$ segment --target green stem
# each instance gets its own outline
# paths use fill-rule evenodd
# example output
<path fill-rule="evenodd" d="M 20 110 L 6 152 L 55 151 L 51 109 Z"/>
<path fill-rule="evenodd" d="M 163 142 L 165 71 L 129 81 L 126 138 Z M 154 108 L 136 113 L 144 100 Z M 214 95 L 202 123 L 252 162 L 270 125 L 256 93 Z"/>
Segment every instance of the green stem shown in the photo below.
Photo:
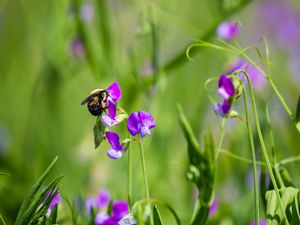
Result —
<path fill-rule="evenodd" d="M 225 149 L 220 149 L 220 151 L 218 152 L 223 153 L 229 156 L 234 159 L 244 162 L 251 164 L 252 164 L 252 160 L 248 159 L 249 158 L 242 157 L 238 155 L 234 154 L 229 151 L 223 150 Z M 256 161 L 256 163 L 257 165 L 266 166 L 266 163 L 260 161 Z"/>
<path fill-rule="evenodd" d="M 145 189 L 147 199 L 150 199 L 150 197 L 148 185 L 146 171 L 145 159 L 143 146 L 142 144 L 142 140 L 139 140 L 138 144 L 139 142 L 139 145 L 141 158 L 142 166 L 143 174 Z"/>
<path fill-rule="evenodd" d="M 246 123 L 248 131 L 248 135 L 250 144 L 252 159 L 253 168 L 254 186 L 254 193 L 255 211 L 255 221 L 256 225 L 259 225 L 259 191 L 257 175 L 257 171 L 256 164 L 257 166 L 256 160 L 255 149 L 254 144 L 252 131 L 250 122 L 249 117 L 249 113 L 247 99 L 246 94 L 243 95 L 244 99 L 244 103 L 246 118 Z M 245 91 L 245 86 L 244 89 Z"/>
<path fill-rule="evenodd" d="M 6 224 L 1 214 L 0 215 L 0 219 L 3 224 L 3 225 L 7 225 Z"/>
<path fill-rule="evenodd" d="M 251 103 L 254 115 L 254 118 L 260 143 L 261 144 L 261 148 L 265 159 L 272 183 L 274 187 L 277 198 L 279 203 L 280 209 L 281 210 L 283 215 L 284 215 L 284 220 L 286 225 L 289 224 L 283 205 L 280 195 L 279 191 L 274 174 L 272 168 L 267 152 L 262 134 L 258 117 L 258 115 L 255 100 L 253 88 L 249 77 L 247 73 L 244 73 L 247 79 L 250 91 Z"/>
<path fill-rule="evenodd" d="M 293 162 L 300 161 L 300 154 L 299 156 L 289 157 L 291 158 L 284 159 L 278 162 L 279 165 L 283 165 Z"/>
<path fill-rule="evenodd" d="M 222 121 L 221 126 L 220 124 L 221 134 L 220 138 L 217 148 L 217 150 L 215 158 L 217 159 L 220 151 L 221 150 L 221 146 L 222 146 L 225 134 L 225 130 L 227 119 L 224 118 Z"/>
<path fill-rule="evenodd" d="M 130 134 L 130 140 L 131 140 L 129 145 L 128 152 L 128 202 L 130 209 L 132 205 L 132 174 L 131 170 L 132 172 L 131 163 L 131 149 L 132 137 Z"/>
<path fill-rule="evenodd" d="M 277 96 L 281 103 L 292 120 L 294 120 L 294 116 L 292 112 L 289 107 L 285 101 L 283 97 L 278 90 L 271 77 L 262 70 L 249 56 L 244 53 L 243 52 L 243 57 L 253 65 L 259 72 L 265 76 L 265 77 L 269 82 L 273 90 Z M 299 131 L 300 133 L 300 130 Z"/>

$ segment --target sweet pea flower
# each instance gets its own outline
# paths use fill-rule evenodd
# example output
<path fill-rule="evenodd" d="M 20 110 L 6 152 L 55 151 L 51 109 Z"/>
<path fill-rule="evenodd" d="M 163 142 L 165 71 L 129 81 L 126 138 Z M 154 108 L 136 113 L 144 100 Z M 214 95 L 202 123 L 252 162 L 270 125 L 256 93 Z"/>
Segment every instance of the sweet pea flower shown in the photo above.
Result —
<path fill-rule="evenodd" d="M 154 128 L 156 125 L 156 124 L 153 118 L 148 112 L 141 110 L 142 111 L 134 112 L 130 115 L 128 119 L 127 126 L 128 130 L 132 136 L 136 136 L 139 133 L 142 138 L 145 137 L 147 135 L 151 135 L 151 133 L 150 129 Z"/>
<path fill-rule="evenodd" d="M 218 102 L 214 104 L 213 110 L 217 116 L 224 117 L 230 112 L 232 102 L 231 98 L 234 97 L 235 93 L 235 88 L 232 79 L 224 75 L 221 75 L 219 79 L 218 86 L 218 95 L 223 98 L 223 103 Z"/>
<path fill-rule="evenodd" d="M 79 14 L 82 21 L 87 22 L 91 22 L 94 16 L 94 10 L 92 5 L 88 3 L 83 4 L 80 8 L 79 13 Z"/>
<path fill-rule="evenodd" d="M 230 41 L 239 35 L 240 31 L 240 27 L 238 23 L 230 22 L 224 22 L 220 24 L 217 29 L 217 36 L 225 40 Z"/>
<path fill-rule="evenodd" d="M 111 198 L 110 195 L 110 193 L 105 189 L 101 189 L 103 190 L 100 190 L 96 197 L 92 197 L 86 198 L 85 203 L 85 207 L 88 214 L 90 214 L 92 209 L 92 208 L 97 209 L 103 209 L 108 206 L 109 203 Z"/>
<path fill-rule="evenodd" d="M 263 74 L 257 69 L 254 65 L 247 61 L 242 59 L 236 59 L 234 63 L 231 65 L 229 67 L 226 73 L 229 74 L 230 74 L 237 70 L 245 70 L 247 73 L 250 79 L 251 83 L 255 89 L 260 90 L 264 89 L 267 85 L 267 81 Z M 245 84 L 247 83 L 247 79 L 245 77 L 243 73 L 239 73 L 241 74 L 239 75 L 243 80 Z M 262 71 L 263 70 L 265 69 L 261 67 Z"/>
<path fill-rule="evenodd" d="M 60 194 L 56 194 L 52 200 L 47 211 L 46 216 L 47 217 L 49 217 L 50 216 L 52 211 L 55 206 L 61 202 L 61 198 Z M 46 199 L 49 197 L 52 192 L 50 192 L 46 197 Z"/>
<path fill-rule="evenodd" d="M 122 96 L 121 90 L 117 82 L 113 82 L 106 90 L 107 91 L 109 96 L 108 96 L 107 100 L 112 102 L 114 103 L 118 101 Z"/>
<path fill-rule="evenodd" d="M 112 206 L 112 215 L 110 216 L 105 212 L 101 212 L 97 214 L 94 220 L 95 224 L 98 225 L 117 225 L 119 221 L 123 218 L 127 216 L 129 211 L 127 202 L 122 200 L 117 200 L 116 202 L 115 200 Z"/>
<path fill-rule="evenodd" d="M 103 114 L 101 120 L 104 125 L 110 127 L 115 125 L 119 122 L 116 117 L 116 105 L 110 101 L 108 101 L 108 114 Z"/>
<path fill-rule="evenodd" d="M 106 136 L 112 148 L 107 151 L 107 154 L 110 158 L 115 159 L 119 159 L 123 155 L 125 148 L 125 147 L 121 145 L 120 140 L 120 139 L 117 133 L 113 132 L 106 132 Z"/>
<path fill-rule="evenodd" d="M 210 217 L 214 216 L 217 212 L 219 207 L 218 203 L 216 199 L 214 199 L 213 202 L 210 207 L 209 212 L 209 217 Z"/>
<path fill-rule="evenodd" d="M 233 81 L 232 82 L 231 78 L 224 76 L 226 75 L 221 75 L 218 84 L 218 95 L 226 100 L 228 100 L 230 97 L 234 96 L 235 91 Z"/>
<path fill-rule="evenodd" d="M 85 48 L 83 43 L 81 39 L 77 37 L 75 37 L 72 41 L 70 47 L 72 56 L 78 59 L 81 59 L 85 57 Z"/>
<path fill-rule="evenodd" d="M 257 225 L 267 225 L 266 221 L 264 220 L 259 220 L 259 224 Z M 249 224 L 252 225 L 256 225 L 255 221 L 253 221 Z"/>
<path fill-rule="evenodd" d="M 121 219 L 118 223 L 118 225 L 136 225 L 137 223 L 137 222 L 133 216 L 132 214 L 129 214 L 127 215 Z"/>

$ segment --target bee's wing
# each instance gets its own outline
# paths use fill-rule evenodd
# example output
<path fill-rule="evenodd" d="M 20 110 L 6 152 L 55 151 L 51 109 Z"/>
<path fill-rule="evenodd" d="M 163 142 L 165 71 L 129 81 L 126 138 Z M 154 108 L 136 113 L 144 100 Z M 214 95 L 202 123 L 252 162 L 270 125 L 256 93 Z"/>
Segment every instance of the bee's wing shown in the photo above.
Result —
<path fill-rule="evenodd" d="M 81 102 L 81 105 L 83 105 L 89 102 L 92 97 L 93 96 L 88 96 L 85 100 Z"/>

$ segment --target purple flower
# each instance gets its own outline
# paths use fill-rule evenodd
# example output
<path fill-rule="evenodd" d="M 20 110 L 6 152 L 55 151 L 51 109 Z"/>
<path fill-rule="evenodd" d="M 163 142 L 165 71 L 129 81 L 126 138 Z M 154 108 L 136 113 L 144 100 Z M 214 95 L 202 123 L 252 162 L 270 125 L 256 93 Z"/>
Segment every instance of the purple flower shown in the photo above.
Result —
<path fill-rule="evenodd" d="M 223 103 L 217 102 L 215 104 L 213 108 L 214 113 L 219 116 L 221 117 L 225 117 L 225 115 L 226 115 L 230 112 L 231 106 L 226 99 L 225 101 L 224 99 Z"/>
<path fill-rule="evenodd" d="M 79 14 L 81 19 L 86 22 L 91 22 L 94 16 L 94 10 L 92 5 L 88 3 L 84 3 L 86 4 L 83 4 L 80 8 Z"/>
<path fill-rule="evenodd" d="M 71 43 L 71 51 L 72 55 L 76 58 L 81 59 L 85 57 L 85 49 L 83 43 L 81 39 L 77 37 L 78 38 L 74 38 Z"/>
<path fill-rule="evenodd" d="M 96 225 L 108 225 L 110 221 L 111 220 L 109 215 L 105 212 L 100 212 L 95 216 L 94 221 Z"/>
<path fill-rule="evenodd" d="M 108 101 L 112 101 L 114 103 L 118 101 L 122 96 L 121 90 L 117 82 L 113 82 L 106 90 L 108 92 L 109 98 L 108 96 Z"/>
<path fill-rule="evenodd" d="M 97 214 L 94 220 L 95 224 L 98 225 L 117 225 L 120 220 L 124 217 L 128 215 L 128 205 L 126 201 L 120 200 L 118 200 L 114 202 L 112 206 L 112 215 L 110 216 L 105 212 L 101 212 Z"/>
<path fill-rule="evenodd" d="M 111 198 L 110 199 L 110 194 L 106 189 L 102 189 L 98 194 L 96 197 L 92 197 L 86 198 L 85 203 L 85 207 L 88 214 L 90 214 L 92 209 L 92 208 L 97 209 L 103 209 L 108 206 L 109 203 Z"/>
<path fill-rule="evenodd" d="M 228 100 L 230 97 L 234 96 L 235 91 L 233 81 L 232 82 L 231 78 L 224 76 L 226 75 L 221 75 L 218 84 L 218 95 L 226 100 Z"/>
<path fill-rule="evenodd" d="M 61 202 L 61 196 L 58 194 L 56 194 L 52 200 L 47 211 L 46 216 L 47 217 L 49 217 L 50 216 L 52 211 L 55 206 Z M 53 193 L 51 190 L 51 193 L 50 191 L 46 197 L 46 199 Z"/>
<path fill-rule="evenodd" d="M 255 89 L 260 90 L 264 89 L 266 87 L 267 83 L 267 81 L 263 74 L 253 65 L 247 61 L 242 59 L 238 59 L 231 65 L 227 71 L 227 74 L 231 74 L 232 73 L 236 70 L 245 70 L 247 73 L 250 79 L 251 83 Z M 247 80 L 242 72 L 239 76 L 243 79 L 244 83 L 247 83 Z M 263 67 L 262 70 L 264 70 Z"/>
<path fill-rule="evenodd" d="M 125 148 L 125 147 L 121 145 L 120 140 L 120 139 L 117 133 L 113 132 L 106 132 L 106 136 L 112 148 L 107 151 L 107 154 L 110 158 L 115 159 L 119 159 L 123 155 Z"/>
<path fill-rule="evenodd" d="M 120 220 L 124 217 L 129 213 L 128 210 L 128 203 L 126 201 L 120 200 L 118 200 L 114 202 L 112 206 L 112 217 L 115 221 L 119 221 Z"/>
<path fill-rule="evenodd" d="M 264 220 L 259 220 L 259 224 L 257 225 L 267 225 L 266 221 Z M 249 224 L 252 225 L 256 225 L 255 221 L 253 221 Z"/>
<path fill-rule="evenodd" d="M 116 105 L 110 101 L 108 101 L 108 114 L 103 114 L 103 115 L 101 119 L 102 123 L 106 126 L 110 127 L 115 125 L 119 122 L 116 118 Z"/>
<path fill-rule="evenodd" d="M 228 41 L 232 40 L 233 39 L 239 35 L 240 31 L 240 27 L 238 23 L 230 22 L 224 22 L 220 24 L 217 29 L 217 36 Z"/>
<path fill-rule="evenodd" d="M 154 128 L 156 125 L 156 124 L 153 118 L 148 112 L 141 110 L 142 111 L 135 112 L 130 115 L 128 119 L 127 126 L 128 130 L 133 137 L 139 133 L 142 138 L 146 136 L 147 135 L 151 135 L 151 133 L 150 129 Z"/>
<path fill-rule="evenodd" d="M 126 216 L 121 219 L 118 223 L 118 225 L 136 225 L 137 223 L 137 222 L 133 216 L 132 214 L 127 214 Z"/>
<path fill-rule="evenodd" d="M 209 217 L 211 217 L 215 215 L 218 210 L 219 206 L 218 205 L 218 201 L 217 203 L 216 199 L 214 199 L 213 202 L 210 207 L 209 212 Z"/>

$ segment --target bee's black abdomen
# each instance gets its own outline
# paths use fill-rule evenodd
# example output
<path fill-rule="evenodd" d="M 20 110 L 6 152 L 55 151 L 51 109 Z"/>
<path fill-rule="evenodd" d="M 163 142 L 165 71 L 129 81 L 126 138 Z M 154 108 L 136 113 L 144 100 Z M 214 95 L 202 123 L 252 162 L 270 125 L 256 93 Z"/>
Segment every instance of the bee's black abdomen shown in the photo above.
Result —
<path fill-rule="evenodd" d="M 96 104 L 92 104 L 88 105 L 88 109 L 91 114 L 95 116 L 98 116 L 102 114 L 103 110 L 104 109 L 100 107 L 102 106 L 98 103 Z"/>

